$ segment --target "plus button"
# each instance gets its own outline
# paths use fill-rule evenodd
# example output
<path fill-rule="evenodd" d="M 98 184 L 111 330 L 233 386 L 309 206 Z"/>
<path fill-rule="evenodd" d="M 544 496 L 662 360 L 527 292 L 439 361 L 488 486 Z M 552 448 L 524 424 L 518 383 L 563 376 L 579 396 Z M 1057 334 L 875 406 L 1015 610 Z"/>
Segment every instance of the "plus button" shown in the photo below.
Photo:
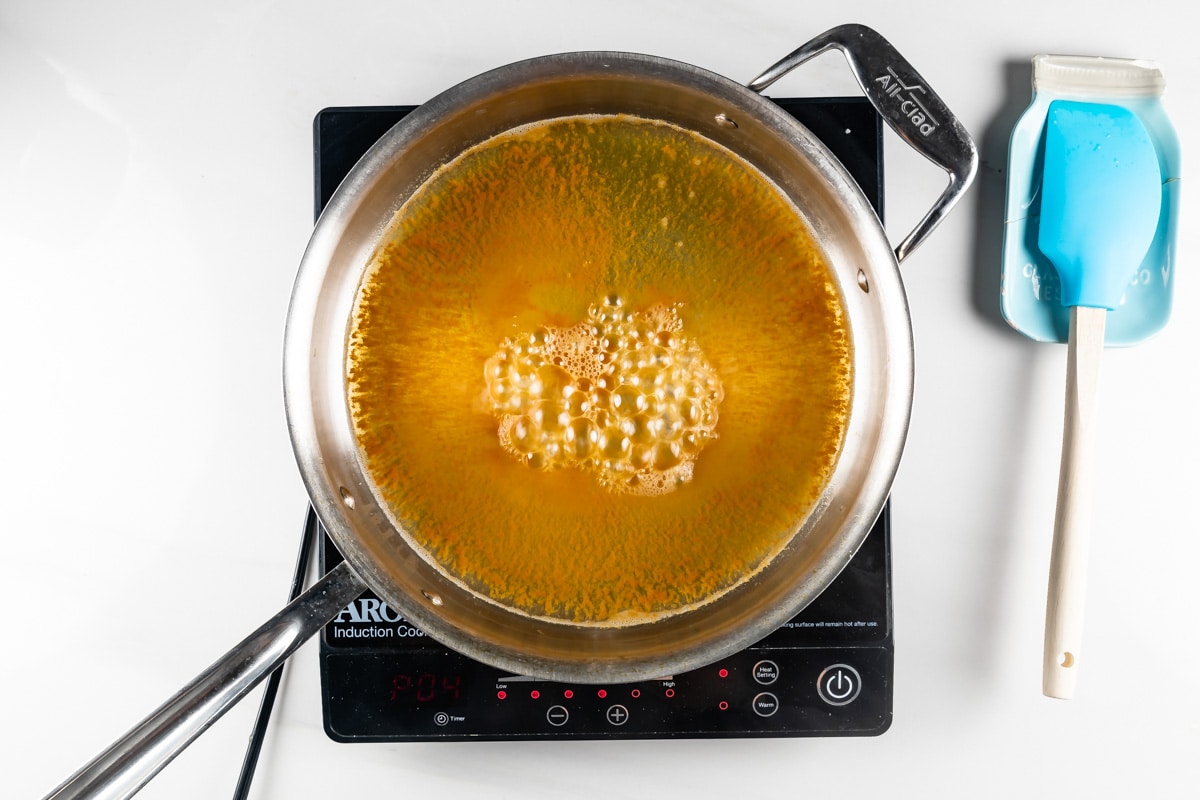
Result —
<path fill-rule="evenodd" d="M 615 726 L 620 726 L 625 724 L 629 717 L 629 712 L 625 706 L 617 704 L 609 707 L 606 713 L 606 716 L 609 723 Z"/>

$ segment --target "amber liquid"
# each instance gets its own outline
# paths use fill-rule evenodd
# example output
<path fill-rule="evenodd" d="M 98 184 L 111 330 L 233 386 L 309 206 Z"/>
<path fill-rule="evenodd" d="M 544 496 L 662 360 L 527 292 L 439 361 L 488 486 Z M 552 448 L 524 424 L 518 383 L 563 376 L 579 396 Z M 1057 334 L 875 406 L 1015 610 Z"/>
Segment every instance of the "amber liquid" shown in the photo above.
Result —
<path fill-rule="evenodd" d="M 523 128 L 482 143 L 436 173 L 398 213 L 361 285 L 347 350 L 349 398 L 361 456 L 388 510 L 411 543 L 446 574 L 483 597 L 530 615 L 588 624 L 638 622 L 706 602 L 759 570 L 789 541 L 826 486 L 844 437 L 852 381 L 848 323 L 837 287 L 796 208 L 764 177 L 738 157 L 707 140 L 672 126 L 625 117 L 578 117 Z M 684 333 L 698 344 L 724 384 L 715 438 L 696 458 L 693 479 L 666 495 L 651 497 L 613 493 L 579 470 L 536 470 L 514 459 L 498 442 L 497 421 L 486 406 L 483 366 L 502 341 L 542 326 L 572 326 L 586 318 L 588 307 L 613 294 L 634 310 L 677 303 Z"/>

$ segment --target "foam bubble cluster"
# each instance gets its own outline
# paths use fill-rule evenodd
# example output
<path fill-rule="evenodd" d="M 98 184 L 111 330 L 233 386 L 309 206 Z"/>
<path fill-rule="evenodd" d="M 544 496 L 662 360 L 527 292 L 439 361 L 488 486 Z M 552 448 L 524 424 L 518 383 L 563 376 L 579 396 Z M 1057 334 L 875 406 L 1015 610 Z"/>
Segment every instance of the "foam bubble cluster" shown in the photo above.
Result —
<path fill-rule="evenodd" d="M 640 312 L 626 309 L 620 297 L 614 295 L 589 308 L 587 320 L 571 327 L 542 327 L 527 335 L 505 340 L 484 367 L 490 409 L 499 418 L 499 440 L 505 450 L 535 469 L 579 468 L 593 475 L 601 485 L 613 492 L 647 495 L 667 494 L 692 478 L 694 462 L 702 449 L 714 439 L 723 389 L 721 381 L 696 344 L 684 335 L 676 307 L 656 306 Z"/>

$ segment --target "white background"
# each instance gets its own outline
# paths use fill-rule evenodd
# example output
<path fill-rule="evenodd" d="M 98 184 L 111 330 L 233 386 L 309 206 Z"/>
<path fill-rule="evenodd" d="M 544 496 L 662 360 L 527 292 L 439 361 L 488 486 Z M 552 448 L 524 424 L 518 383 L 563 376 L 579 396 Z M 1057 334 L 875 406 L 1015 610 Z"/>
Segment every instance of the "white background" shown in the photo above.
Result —
<path fill-rule="evenodd" d="M 454 2 L 83 2 L 8 0 L 0 5 L 0 458 L 5 568 L 0 666 L 0 796 L 39 798 L 279 607 L 286 592 L 306 503 L 286 433 L 279 369 L 290 284 L 312 226 L 312 117 L 326 105 L 417 103 L 471 75 L 525 57 L 575 49 L 629 49 L 683 60 L 744 81 L 813 35 L 844 21 L 871 24 L 913 62 L 976 138 L 983 158 L 976 186 L 936 235 L 904 265 L 917 347 L 917 388 L 909 443 L 894 490 L 895 723 L 878 739 L 375 745 L 334 745 L 321 730 L 315 643 L 294 657 L 255 786 L 254 797 L 656 798 L 957 796 L 1196 797 L 1200 774 L 1198 481 L 1196 228 L 1186 181 L 1177 256 L 1176 310 L 1166 331 L 1138 347 L 1105 353 L 1085 657 L 1076 700 L 1055 702 L 1040 696 L 1042 627 L 1061 428 L 1065 347 L 1027 342 L 999 320 L 999 234 L 1008 131 L 1029 97 L 1029 57 L 1040 52 L 1149 58 L 1161 62 L 1187 168 L 1197 143 L 1200 53 L 1184 2 L 861 2 Z M 258 695 L 218 723 L 146 788 L 141 796 L 182 800 L 231 794 Z M 889 135 L 885 152 L 888 229 L 897 241 L 943 187 L 944 175 Z M 780 95 L 857 93 L 841 55 L 827 54 L 772 89 Z"/>

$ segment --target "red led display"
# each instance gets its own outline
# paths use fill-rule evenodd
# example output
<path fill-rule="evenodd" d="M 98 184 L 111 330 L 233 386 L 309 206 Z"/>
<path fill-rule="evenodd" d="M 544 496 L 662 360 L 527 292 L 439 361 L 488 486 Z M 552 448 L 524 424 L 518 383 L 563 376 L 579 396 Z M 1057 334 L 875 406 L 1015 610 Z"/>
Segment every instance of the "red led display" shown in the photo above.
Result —
<path fill-rule="evenodd" d="M 462 675 L 446 675 L 430 673 L 413 674 L 399 673 L 392 677 L 390 701 L 404 701 L 420 703 L 430 703 L 436 701 L 456 701 L 460 699 L 462 680 Z"/>

